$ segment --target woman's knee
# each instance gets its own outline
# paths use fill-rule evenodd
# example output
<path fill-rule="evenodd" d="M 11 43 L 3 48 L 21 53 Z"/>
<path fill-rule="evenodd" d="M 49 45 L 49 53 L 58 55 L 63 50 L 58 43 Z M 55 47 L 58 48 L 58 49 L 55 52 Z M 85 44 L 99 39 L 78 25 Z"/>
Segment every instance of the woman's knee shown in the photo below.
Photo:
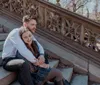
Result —
<path fill-rule="evenodd" d="M 55 77 L 57 81 L 58 79 L 58 81 L 63 79 L 63 76 L 60 70 L 58 69 L 54 69 Z"/>
<path fill-rule="evenodd" d="M 58 76 L 63 77 L 61 71 L 57 69 L 56 68 L 56 72 Z"/>

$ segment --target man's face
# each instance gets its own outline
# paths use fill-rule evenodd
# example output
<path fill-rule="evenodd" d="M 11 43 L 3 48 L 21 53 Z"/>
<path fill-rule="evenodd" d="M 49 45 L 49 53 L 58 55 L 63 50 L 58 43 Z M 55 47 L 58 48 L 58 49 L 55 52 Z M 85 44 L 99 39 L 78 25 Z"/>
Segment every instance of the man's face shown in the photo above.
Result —
<path fill-rule="evenodd" d="M 33 33 L 35 33 L 36 29 L 37 22 L 35 22 L 37 21 L 33 19 L 31 20 L 30 21 L 26 23 L 26 27 Z"/>

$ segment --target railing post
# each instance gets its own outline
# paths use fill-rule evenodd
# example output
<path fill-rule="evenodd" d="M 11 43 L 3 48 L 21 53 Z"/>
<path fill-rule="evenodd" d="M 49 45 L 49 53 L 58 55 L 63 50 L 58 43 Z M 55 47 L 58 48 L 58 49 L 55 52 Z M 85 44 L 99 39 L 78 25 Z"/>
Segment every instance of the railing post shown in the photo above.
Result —
<path fill-rule="evenodd" d="M 12 13 L 12 9 L 11 2 L 13 0 L 9 0 L 10 7 L 9 8 Z"/>
<path fill-rule="evenodd" d="M 47 26 L 47 8 L 45 8 L 44 11 L 44 18 L 45 22 L 44 25 L 45 23 L 44 27 L 46 30 Z"/>
<path fill-rule="evenodd" d="M 26 2 L 27 4 L 26 0 L 23 0 L 23 15 L 27 14 L 26 13 Z"/>
<path fill-rule="evenodd" d="M 80 40 L 81 46 L 83 44 L 84 40 L 84 26 L 82 24 L 81 29 L 80 36 Z"/>

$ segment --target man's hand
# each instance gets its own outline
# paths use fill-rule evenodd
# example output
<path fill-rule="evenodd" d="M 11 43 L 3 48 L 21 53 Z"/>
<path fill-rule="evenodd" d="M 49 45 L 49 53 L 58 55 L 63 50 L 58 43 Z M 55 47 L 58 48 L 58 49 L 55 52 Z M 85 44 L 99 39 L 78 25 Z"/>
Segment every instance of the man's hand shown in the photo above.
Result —
<path fill-rule="evenodd" d="M 35 63 L 32 63 L 37 66 L 39 66 L 39 62 L 37 58 Z"/>
<path fill-rule="evenodd" d="M 45 61 L 45 59 L 43 55 L 40 55 L 38 58 L 38 60 L 39 64 L 43 64 Z"/>

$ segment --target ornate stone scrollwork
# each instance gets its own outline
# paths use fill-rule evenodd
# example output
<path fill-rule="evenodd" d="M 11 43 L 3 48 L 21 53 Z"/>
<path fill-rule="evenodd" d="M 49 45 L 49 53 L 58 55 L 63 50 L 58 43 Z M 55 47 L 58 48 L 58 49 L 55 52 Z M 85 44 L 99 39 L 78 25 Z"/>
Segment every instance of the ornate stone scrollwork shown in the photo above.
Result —
<path fill-rule="evenodd" d="M 95 52 L 97 47 L 96 46 L 97 41 L 96 38 L 98 35 L 98 33 L 94 32 L 90 29 L 89 28 L 85 28 L 84 37 L 84 42 L 85 46 L 86 46 L 95 50 Z"/>
<path fill-rule="evenodd" d="M 9 0 L 10 6 L 10 11 L 12 11 L 18 14 L 19 15 L 23 15 L 23 10 L 24 12 L 23 5 L 23 0 Z"/>
<path fill-rule="evenodd" d="M 26 14 L 29 14 L 35 18 L 38 18 L 39 14 L 38 13 L 38 5 L 34 4 L 31 4 L 31 3 L 27 5 L 26 9 L 26 11 L 27 9 Z"/>
<path fill-rule="evenodd" d="M 78 24 L 74 22 L 73 21 L 66 18 L 66 19 L 63 20 L 62 25 L 62 34 L 67 37 L 71 37 L 69 38 L 76 40 L 74 41 L 79 41 L 80 29 L 80 24 Z"/>
<path fill-rule="evenodd" d="M 4 8 L 8 8 L 9 6 L 9 0 L 0 0 L 0 6 Z"/>
<path fill-rule="evenodd" d="M 61 16 L 55 13 L 51 12 L 48 11 L 46 16 L 47 18 L 47 28 L 52 31 L 56 31 L 60 33 L 61 31 L 61 24 L 62 24 L 61 20 Z"/>

